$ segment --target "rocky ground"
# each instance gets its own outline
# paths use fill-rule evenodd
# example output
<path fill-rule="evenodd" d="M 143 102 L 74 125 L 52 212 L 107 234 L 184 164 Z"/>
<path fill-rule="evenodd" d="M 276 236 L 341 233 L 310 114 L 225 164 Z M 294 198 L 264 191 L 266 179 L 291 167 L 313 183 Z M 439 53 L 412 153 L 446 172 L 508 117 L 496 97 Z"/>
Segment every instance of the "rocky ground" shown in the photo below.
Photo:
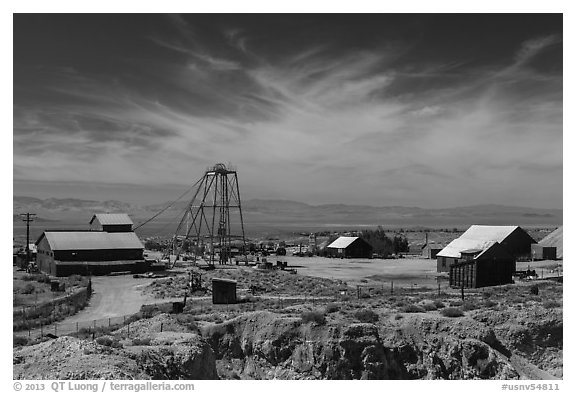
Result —
<path fill-rule="evenodd" d="M 184 314 L 177 315 L 162 313 L 135 321 L 119 329 L 108 331 L 104 336 L 83 338 L 63 337 L 14 349 L 14 378 L 37 379 L 132 379 L 485 379 L 547 379 L 562 378 L 563 323 L 561 302 L 562 284 L 551 282 L 539 282 L 537 292 L 530 283 L 491 288 L 468 293 L 463 303 L 456 294 L 419 293 L 348 300 L 337 303 L 316 304 L 304 303 L 282 307 L 276 304 L 265 309 L 238 312 L 216 306 L 210 311 L 218 314 L 218 319 L 193 313 L 188 305 Z"/>

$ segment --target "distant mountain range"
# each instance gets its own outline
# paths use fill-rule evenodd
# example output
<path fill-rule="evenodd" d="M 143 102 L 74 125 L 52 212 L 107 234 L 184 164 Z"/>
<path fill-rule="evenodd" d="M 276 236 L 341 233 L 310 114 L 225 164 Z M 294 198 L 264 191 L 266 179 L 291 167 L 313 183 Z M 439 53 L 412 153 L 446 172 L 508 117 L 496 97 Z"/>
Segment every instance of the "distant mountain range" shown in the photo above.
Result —
<path fill-rule="evenodd" d="M 244 220 L 248 232 L 258 232 L 301 229 L 305 230 L 338 229 L 344 227 L 365 227 L 381 225 L 385 227 L 461 227 L 474 224 L 544 226 L 557 226 L 563 223 L 562 209 L 542 209 L 495 205 L 484 205 L 439 209 L 430 209 L 415 207 L 394 206 L 380 207 L 341 204 L 311 205 L 299 202 L 280 200 L 265 200 L 253 199 L 242 203 Z M 23 226 L 19 214 L 29 212 L 37 214 L 36 224 L 43 223 L 42 227 L 54 227 L 70 225 L 76 228 L 83 225 L 87 227 L 92 214 L 102 212 L 127 212 L 136 224 L 141 223 L 171 203 L 144 206 L 140 206 L 114 200 L 96 201 L 67 198 L 63 199 L 50 198 L 44 199 L 21 196 L 13 196 L 14 226 Z M 171 208 L 157 218 L 151 226 L 170 223 L 178 220 L 187 204 L 185 201 L 175 203 Z"/>

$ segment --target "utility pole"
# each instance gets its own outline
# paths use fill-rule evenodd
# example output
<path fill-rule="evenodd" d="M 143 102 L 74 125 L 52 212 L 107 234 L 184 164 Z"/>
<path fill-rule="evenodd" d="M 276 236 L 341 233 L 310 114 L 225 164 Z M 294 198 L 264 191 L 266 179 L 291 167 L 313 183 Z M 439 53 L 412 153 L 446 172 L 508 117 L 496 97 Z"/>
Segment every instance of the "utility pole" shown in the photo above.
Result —
<path fill-rule="evenodd" d="M 26 256 L 27 266 L 30 262 L 30 258 L 29 237 L 29 232 L 30 222 L 33 222 L 36 215 L 37 214 L 28 213 L 24 213 L 19 216 L 23 217 L 22 221 L 26 222 L 27 226 L 26 248 Z"/>

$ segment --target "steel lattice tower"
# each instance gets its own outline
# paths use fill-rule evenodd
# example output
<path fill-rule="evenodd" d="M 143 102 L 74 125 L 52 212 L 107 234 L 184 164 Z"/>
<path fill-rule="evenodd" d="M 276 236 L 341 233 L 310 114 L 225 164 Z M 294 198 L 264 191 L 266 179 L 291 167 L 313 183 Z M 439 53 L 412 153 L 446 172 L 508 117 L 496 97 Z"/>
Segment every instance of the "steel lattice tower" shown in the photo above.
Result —
<path fill-rule="evenodd" d="M 237 171 L 229 169 L 223 164 L 219 163 L 206 171 L 204 175 L 199 181 L 194 196 L 188 205 L 175 233 L 174 244 L 178 243 L 177 239 L 182 240 L 181 244 L 176 253 L 174 264 L 182 252 L 184 241 L 194 240 L 194 254 L 196 259 L 202 246 L 207 248 L 209 256 L 208 263 L 214 265 L 216 258 L 216 250 L 218 250 L 218 262 L 225 265 L 230 259 L 230 253 L 233 240 L 241 240 L 245 254 L 246 250 L 246 244 Z M 233 234 L 232 220 L 234 216 L 231 211 L 239 213 L 240 229 L 241 233 L 237 235 Z"/>

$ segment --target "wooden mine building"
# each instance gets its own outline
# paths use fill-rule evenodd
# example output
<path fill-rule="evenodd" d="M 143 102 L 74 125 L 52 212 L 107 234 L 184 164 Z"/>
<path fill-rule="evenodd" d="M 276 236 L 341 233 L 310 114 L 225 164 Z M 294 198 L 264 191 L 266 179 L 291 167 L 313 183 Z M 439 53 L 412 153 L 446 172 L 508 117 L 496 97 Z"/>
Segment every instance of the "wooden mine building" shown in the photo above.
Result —
<path fill-rule="evenodd" d="M 353 237 L 341 236 L 326 247 L 328 255 L 332 257 L 347 258 L 371 258 L 373 247 L 366 241 L 359 237 Z"/>
<path fill-rule="evenodd" d="M 458 288 L 463 286 L 466 288 L 475 288 L 498 285 L 508 284 L 513 282 L 513 276 L 515 269 L 515 259 L 513 255 L 508 252 L 507 248 L 496 242 L 492 242 L 491 244 L 487 244 L 483 249 L 470 249 L 461 251 L 461 257 L 457 262 L 450 264 L 450 269 L 449 278 L 450 286 Z"/>
<path fill-rule="evenodd" d="M 536 242 L 528 233 L 518 226 L 493 226 L 473 225 L 458 238 L 452 241 L 437 254 L 437 272 L 449 272 L 452 264 L 458 262 L 462 257 L 461 252 L 467 250 L 485 250 L 495 242 L 500 244 L 514 259 L 523 258 L 529 259 L 531 256 L 531 245 Z"/>
<path fill-rule="evenodd" d="M 94 216 L 90 222 L 91 230 L 82 231 L 52 230 L 45 230 L 36 242 L 38 251 L 37 256 L 37 263 L 40 270 L 48 274 L 56 276 L 66 276 L 74 274 L 92 274 L 96 275 L 122 271 L 141 272 L 146 271 L 146 263 L 143 256 L 144 246 L 132 229 L 132 223 L 126 214 L 99 214 Z"/>

